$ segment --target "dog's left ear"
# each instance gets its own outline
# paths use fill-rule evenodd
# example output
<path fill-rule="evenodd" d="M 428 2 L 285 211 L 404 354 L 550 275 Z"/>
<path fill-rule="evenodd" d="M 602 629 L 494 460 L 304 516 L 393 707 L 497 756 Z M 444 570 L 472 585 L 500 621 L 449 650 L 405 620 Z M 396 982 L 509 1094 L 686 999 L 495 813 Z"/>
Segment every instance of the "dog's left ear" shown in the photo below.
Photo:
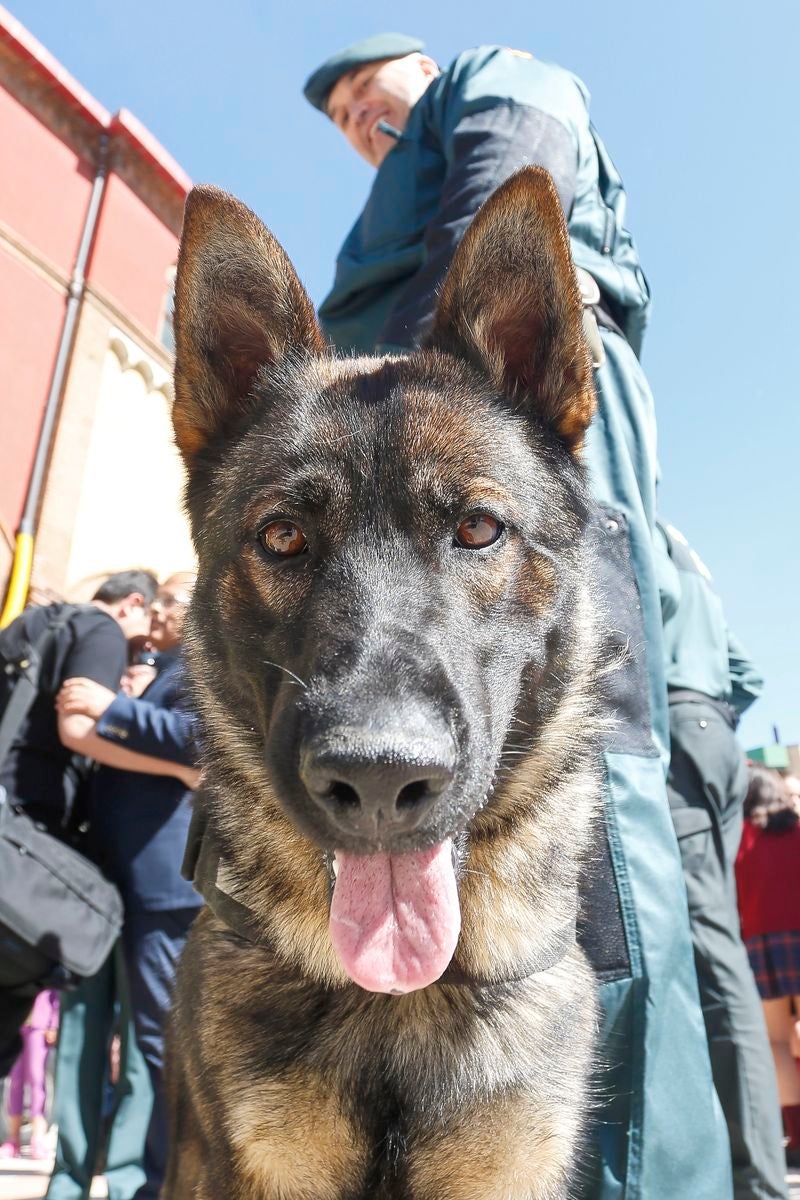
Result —
<path fill-rule="evenodd" d="M 193 188 L 187 199 L 177 272 L 174 322 L 176 349 L 173 421 L 177 444 L 187 463 L 213 438 L 219 435 L 244 411 L 258 370 L 299 352 L 319 354 L 327 348 L 311 303 L 283 249 L 255 214 L 229 194 L 207 185 Z"/>
<path fill-rule="evenodd" d="M 553 429 L 573 453 L 579 449 L 596 406 L 591 361 L 583 332 L 581 299 L 572 261 L 566 224 L 556 189 L 549 174 L 541 167 L 527 167 L 508 179 L 479 210 L 458 248 L 444 283 L 428 345 L 466 358 L 488 372 L 499 390 L 521 403 Z"/>

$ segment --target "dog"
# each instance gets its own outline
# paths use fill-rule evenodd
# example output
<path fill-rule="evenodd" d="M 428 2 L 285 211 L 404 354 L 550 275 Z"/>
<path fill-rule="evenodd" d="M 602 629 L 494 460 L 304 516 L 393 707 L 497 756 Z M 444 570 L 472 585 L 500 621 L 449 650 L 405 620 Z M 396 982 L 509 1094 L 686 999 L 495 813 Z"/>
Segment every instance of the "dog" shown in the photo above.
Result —
<path fill-rule="evenodd" d="M 346 358 L 331 354 L 287 255 L 253 213 L 214 187 L 195 187 L 188 199 L 177 274 L 174 428 L 187 469 L 187 501 L 200 568 L 187 635 L 196 694 L 208 742 L 197 815 L 215 878 L 179 965 L 169 1067 L 172 1152 L 164 1196 L 174 1200 L 551 1200 L 566 1196 L 584 1123 L 596 1020 L 595 983 L 574 937 L 577 885 L 599 801 L 601 740 L 596 696 L 602 666 L 587 527 L 592 508 L 580 449 L 596 403 L 566 225 L 548 173 L 531 166 L 506 181 L 478 212 L 454 256 L 425 346 L 410 355 Z"/>

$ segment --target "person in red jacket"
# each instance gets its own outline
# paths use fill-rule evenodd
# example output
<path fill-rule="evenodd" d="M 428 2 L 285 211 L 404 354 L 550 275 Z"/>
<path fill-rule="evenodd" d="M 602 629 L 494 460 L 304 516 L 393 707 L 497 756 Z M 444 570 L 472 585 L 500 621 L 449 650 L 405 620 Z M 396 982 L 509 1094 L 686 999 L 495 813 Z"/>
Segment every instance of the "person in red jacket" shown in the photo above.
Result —
<path fill-rule="evenodd" d="M 800 973 L 800 813 L 796 800 L 777 771 L 751 764 L 749 789 L 744 805 L 745 823 L 736 865 L 736 874 L 742 931 L 761 998 L 774 1059 L 785 1130 L 788 1138 L 787 1159 L 792 1165 L 800 1163 Z"/>

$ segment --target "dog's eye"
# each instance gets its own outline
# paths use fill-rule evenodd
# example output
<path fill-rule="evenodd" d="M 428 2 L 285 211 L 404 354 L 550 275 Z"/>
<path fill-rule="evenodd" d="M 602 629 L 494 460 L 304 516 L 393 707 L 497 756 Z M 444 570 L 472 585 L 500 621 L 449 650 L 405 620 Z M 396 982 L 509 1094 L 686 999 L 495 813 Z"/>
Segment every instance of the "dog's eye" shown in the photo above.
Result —
<path fill-rule="evenodd" d="M 282 557 L 294 557 L 304 552 L 307 548 L 307 539 L 302 529 L 291 521 L 278 519 L 273 521 L 262 527 L 258 534 L 259 541 L 264 549 L 270 553 Z"/>
<path fill-rule="evenodd" d="M 466 549 L 480 549 L 490 546 L 498 540 L 504 529 L 502 523 L 488 513 L 475 513 L 463 519 L 457 528 L 455 538 L 457 544 Z"/>

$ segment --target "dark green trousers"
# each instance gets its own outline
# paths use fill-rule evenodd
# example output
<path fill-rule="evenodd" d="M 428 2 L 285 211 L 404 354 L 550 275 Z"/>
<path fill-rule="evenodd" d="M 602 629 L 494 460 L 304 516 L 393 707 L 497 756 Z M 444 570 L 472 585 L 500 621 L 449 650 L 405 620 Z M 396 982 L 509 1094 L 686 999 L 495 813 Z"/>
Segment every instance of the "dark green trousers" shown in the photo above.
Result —
<path fill-rule="evenodd" d="M 697 700 L 670 704 L 671 754 L 668 789 L 671 812 L 679 842 L 688 899 L 691 931 L 702 1007 L 707 1032 L 714 1083 L 727 1122 L 731 1150 L 735 1200 L 770 1200 L 787 1197 L 778 1097 L 774 1069 L 759 996 L 740 933 L 734 866 L 742 829 L 742 806 L 747 787 L 746 764 L 733 731 L 714 705 Z"/>
<path fill-rule="evenodd" d="M 119 1002 L 120 1067 L 106 1148 L 104 1173 L 110 1200 L 131 1200 L 144 1181 L 143 1154 L 152 1105 L 152 1095 L 147 1068 L 134 1037 L 123 951 L 119 941 L 101 970 L 73 991 L 62 995 L 53 1116 L 59 1130 L 55 1163 L 45 1200 L 88 1200 L 104 1127 L 102 1109 L 108 1062 L 108 1049 L 115 1018 L 115 1004 Z"/>

